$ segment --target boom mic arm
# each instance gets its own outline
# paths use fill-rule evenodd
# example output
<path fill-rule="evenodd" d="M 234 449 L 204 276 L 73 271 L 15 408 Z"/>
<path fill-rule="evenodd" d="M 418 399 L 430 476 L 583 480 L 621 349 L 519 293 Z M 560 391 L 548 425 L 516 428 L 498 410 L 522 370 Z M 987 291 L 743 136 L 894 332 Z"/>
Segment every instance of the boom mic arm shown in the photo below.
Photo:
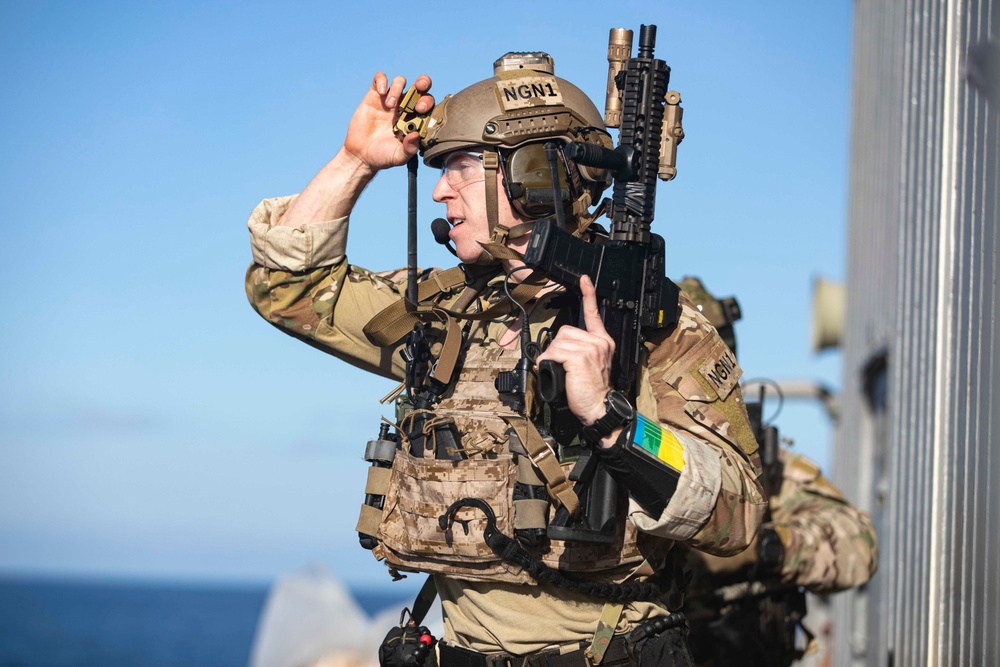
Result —
<path fill-rule="evenodd" d="M 457 253 L 449 238 L 450 224 L 444 218 L 437 218 L 431 222 L 431 231 L 436 242 L 446 247 L 451 254 L 457 257 Z"/>

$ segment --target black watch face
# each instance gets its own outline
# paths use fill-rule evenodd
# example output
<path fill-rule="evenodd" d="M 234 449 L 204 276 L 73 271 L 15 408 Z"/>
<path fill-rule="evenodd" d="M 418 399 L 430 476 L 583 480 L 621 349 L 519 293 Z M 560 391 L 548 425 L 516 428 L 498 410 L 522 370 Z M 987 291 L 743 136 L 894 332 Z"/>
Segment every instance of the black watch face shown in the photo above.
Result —
<path fill-rule="evenodd" d="M 629 420 L 633 419 L 635 415 L 635 411 L 633 407 L 625 397 L 619 391 L 610 391 L 606 398 L 609 411 L 613 411 L 625 420 Z"/>

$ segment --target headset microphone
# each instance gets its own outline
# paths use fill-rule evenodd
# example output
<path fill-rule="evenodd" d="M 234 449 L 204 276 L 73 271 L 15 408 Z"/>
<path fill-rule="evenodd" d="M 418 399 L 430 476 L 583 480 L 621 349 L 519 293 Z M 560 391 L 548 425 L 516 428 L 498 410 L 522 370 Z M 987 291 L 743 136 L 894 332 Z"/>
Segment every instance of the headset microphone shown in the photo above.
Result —
<path fill-rule="evenodd" d="M 444 218 L 437 218 L 431 222 L 431 230 L 436 242 L 446 247 L 451 254 L 457 256 L 456 250 L 451 244 L 449 236 L 450 224 Z"/>

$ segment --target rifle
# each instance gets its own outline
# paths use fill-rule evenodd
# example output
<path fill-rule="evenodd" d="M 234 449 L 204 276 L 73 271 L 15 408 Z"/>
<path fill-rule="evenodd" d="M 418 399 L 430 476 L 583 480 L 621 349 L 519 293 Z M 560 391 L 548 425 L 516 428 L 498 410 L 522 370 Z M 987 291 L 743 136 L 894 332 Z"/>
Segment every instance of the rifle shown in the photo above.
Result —
<path fill-rule="evenodd" d="M 802 623 L 807 611 L 805 591 L 794 584 L 784 583 L 775 578 L 766 580 L 744 581 L 720 586 L 699 596 L 691 596 L 686 599 L 684 610 L 690 624 L 690 642 L 693 655 L 697 663 L 719 665 L 739 664 L 754 667 L 786 667 L 805 653 L 798 641 L 800 634 L 808 639 L 813 635 Z"/>
<path fill-rule="evenodd" d="M 758 382 L 761 384 L 757 402 L 746 402 L 745 406 L 751 427 L 759 447 L 763 473 L 761 480 L 766 499 L 770 502 L 780 491 L 783 474 L 783 465 L 779 457 L 779 433 L 777 427 L 770 422 L 765 423 L 763 414 L 766 391 L 766 387 L 769 383 L 774 387 L 778 395 L 779 403 L 778 411 L 774 415 L 779 413 L 784 399 L 780 386 L 769 380 L 752 380 L 744 383 L 744 387 L 748 387 Z M 765 511 L 764 523 L 771 521 L 770 503 Z"/>
<path fill-rule="evenodd" d="M 673 326 L 679 317 L 679 288 L 665 276 L 664 238 L 649 231 L 654 216 L 656 179 L 671 180 L 675 175 L 676 146 L 683 137 L 679 93 L 667 90 L 670 69 L 664 61 L 653 58 L 656 27 L 643 25 L 640 29 L 638 55 L 631 58 L 632 30 L 613 29 L 610 36 L 608 90 L 605 118 L 607 127 L 620 127 L 618 146 L 613 150 L 581 142 L 571 142 L 563 149 L 567 158 L 580 164 L 610 170 L 614 179 L 610 216 L 612 223 L 609 239 L 603 243 L 589 243 L 563 230 L 557 206 L 557 221 L 548 218 L 536 222 L 525 253 L 525 264 L 577 294 L 580 277 L 587 274 L 596 288 L 598 305 L 605 328 L 616 343 L 612 372 L 613 385 L 634 403 L 636 395 L 635 382 L 643 342 L 648 332 Z M 585 511 L 571 526 L 567 511 L 560 510 L 548 528 L 550 538 L 605 543 L 612 540 L 617 490 L 611 475 L 585 450 L 571 474 Z M 538 397 L 554 405 L 564 400 L 563 369 L 558 363 L 541 362 L 538 369 Z"/>

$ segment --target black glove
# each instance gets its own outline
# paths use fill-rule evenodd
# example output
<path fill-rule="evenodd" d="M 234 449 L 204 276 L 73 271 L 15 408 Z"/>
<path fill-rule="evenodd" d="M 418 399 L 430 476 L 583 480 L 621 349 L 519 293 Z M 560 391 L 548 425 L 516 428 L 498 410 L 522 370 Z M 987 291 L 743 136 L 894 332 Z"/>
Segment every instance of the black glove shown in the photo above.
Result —
<path fill-rule="evenodd" d="M 436 656 L 433 649 L 436 641 L 427 628 L 423 626 L 416 627 L 409 624 L 405 626 L 392 628 L 387 634 L 379 648 L 379 663 L 381 667 L 437 667 Z"/>

